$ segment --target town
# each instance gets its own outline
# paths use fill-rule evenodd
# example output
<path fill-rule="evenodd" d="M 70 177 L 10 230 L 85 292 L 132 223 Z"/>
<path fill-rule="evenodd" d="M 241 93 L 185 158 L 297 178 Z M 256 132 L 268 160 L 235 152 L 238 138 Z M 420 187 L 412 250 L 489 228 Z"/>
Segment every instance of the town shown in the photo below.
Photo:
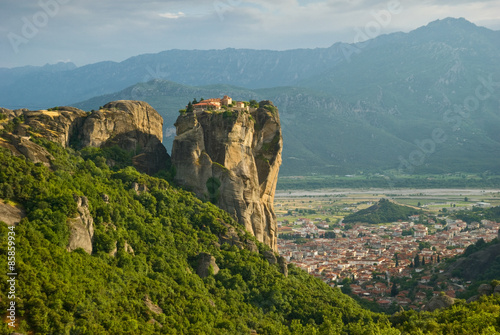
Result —
<path fill-rule="evenodd" d="M 498 237 L 499 223 L 486 220 L 467 223 L 461 220 L 449 218 L 441 209 L 438 213 L 428 212 L 424 215 L 412 215 L 408 220 L 376 225 L 343 223 L 337 212 L 329 215 L 325 203 L 336 204 L 334 199 L 325 200 L 321 202 L 304 199 L 278 199 L 276 206 L 279 218 L 278 231 L 279 236 L 278 245 L 280 254 L 287 260 L 334 287 L 343 287 L 343 291 L 367 300 L 378 303 L 381 307 L 400 306 L 404 308 L 421 309 L 429 298 L 442 292 L 453 298 L 465 289 L 467 283 L 460 284 L 436 282 L 434 286 L 429 286 L 432 276 L 439 272 L 438 266 L 440 262 L 463 253 L 469 245 L 474 244 L 481 240 L 488 242 Z M 410 292 L 394 282 L 416 279 L 414 291 Z M 335 209 L 348 212 L 357 211 L 344 199 L 339 199 L 345 207 Z M 372 203 L 368 201 L 360 204 L 365 207 Z M 301 203 L 304 209 L 294 208 Z"/>

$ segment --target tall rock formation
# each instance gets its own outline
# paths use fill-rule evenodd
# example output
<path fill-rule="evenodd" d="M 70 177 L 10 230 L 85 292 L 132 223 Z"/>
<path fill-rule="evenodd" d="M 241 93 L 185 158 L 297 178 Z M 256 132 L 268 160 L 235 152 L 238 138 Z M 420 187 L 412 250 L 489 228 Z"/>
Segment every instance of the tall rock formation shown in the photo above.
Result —
<path fill-rule="evenodd" d="M 137 101 L 122 100 L 108 103 L 100 110 L 92 113 L 84 122 L 81 131 L 81 145 L 99 147 L 116 145 L 127 151 L 136 153 L 133 159 L 134 166 L 139 170 L 146 173 L 152 174 L 165 167 L 168 160 L 168 155 L 166 149 L 162 144 L 163 134 L 163 118 L 147 102 Z"/>
<path fill-rule="evenodd" d="M 279 168 L 281 163 L 282 137 L 278 109 L 269 101 L 262 101 L 257 109 L 228 111 L 222 112 L 218 111 L 190 112 L 180 115 L 176 123 L 177 135 L 174 141 L 172 151 L 172 163 L 176 169 L 176 181 L 202 199 L 209 200 L 232 215 L 250 232 L 260 241 L 270 246 L 273 250 L 277 252 L 277 223 L 273 207 L 274 197 Z"/>
<path fill-rule="evenodd" d="M 133 162 L 134 166 L 142 172 L 153 174 L 168 165 L 169 157 L 165 148 L 162 144 L 163 132 L 162 133 L 163 118 L 146 102 L 122 100 L 108 103 L 99 110 L 89 113 L 73 107 L 58 107 L 47 110 L 30 111 L 26 109 L 12 110 L 0 108 L 0 112 L 6 120 L 0 128 L 6 127 L 10 120 L 10 134 L 4 136 L 8 141 L 0 141 L 0 145 L 9 149 L 16 155 L 22 154 L 36 162 L 41 162 L 49 166 L 50 158 L 43 148 L 30 141 L 30 136 L 40 136 L 60 144 L 64 147 L 72 146 L 79 147 L 91 146 L 96 147 L 117 146 L 127 151 L 134 153 Z"/>

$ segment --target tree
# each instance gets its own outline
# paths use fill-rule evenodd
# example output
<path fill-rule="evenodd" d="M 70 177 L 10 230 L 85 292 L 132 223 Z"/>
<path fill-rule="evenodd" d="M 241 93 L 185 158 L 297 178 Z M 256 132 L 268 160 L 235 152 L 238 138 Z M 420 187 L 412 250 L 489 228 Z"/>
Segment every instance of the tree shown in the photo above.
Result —
<path fill-rule="evenodd" d="M 422 264 L 421 262 L 422 266 L 425 266 L 425 258 L 423 255 L 422 260 Z"/>
<path fill-rule="evenodd" d="M 427 242 L 419 242 L 419 250 L 422 250 L 428 248 L 426 249 L 430 249 L 432 246 L 430 242 L 426 241 Z"/>
<path fill-rule="evenodd" d="M 189 102 L 186 108 L 186 112 L 193 112 L 194 110 L 193 104 L 190 102 Z"/>
<path fill-rule="evenodd" d="M 399 265 L 398 254 L 396 253 L 394 254 L 395 262 L 395 266 L 398 267 Z"/>
<path fill-rule="evenodd" d="M 391 296 L 394 297 L 398 295 L 399 291 L 395 282 L 394 281 L 391 289 Z"/>
<path fill-rule="evenodd" d="M 418 254 L 417 254 L 414 259 L 414 267 L 416 268 L 420 266 L 420 259 Z"/>

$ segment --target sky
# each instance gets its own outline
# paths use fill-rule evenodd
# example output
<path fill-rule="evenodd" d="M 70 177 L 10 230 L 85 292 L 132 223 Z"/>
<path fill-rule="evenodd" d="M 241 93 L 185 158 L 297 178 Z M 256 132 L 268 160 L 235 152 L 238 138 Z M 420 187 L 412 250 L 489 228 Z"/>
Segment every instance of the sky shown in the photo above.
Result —
<path fill-rule="evenodd" d="M 328 47 L 337 42 L 353 43 L 367 38 L 398 31 L 408 32 L 435 20 L 450 17 L 463 17 L 479 26 L 500 31 L 500 0 L 260 0 L 168 0 L 0 0 L 0 67 L 38 66 L 60 62 L 72 62 L 79 66 L 102 61 L 121 61 L 136 55 L 174 49 L 210 49 L 241 48 L 283 50 L 290 49 Z"/>

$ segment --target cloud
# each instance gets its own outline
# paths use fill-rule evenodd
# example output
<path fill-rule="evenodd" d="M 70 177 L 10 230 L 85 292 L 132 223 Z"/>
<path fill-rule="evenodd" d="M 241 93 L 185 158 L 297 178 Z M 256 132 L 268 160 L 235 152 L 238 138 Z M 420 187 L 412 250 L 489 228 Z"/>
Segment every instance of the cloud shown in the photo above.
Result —
<path fill-rule="evenodd" d="M 176 19 L 187 16 L 182 12 L 173 13 L 167 12 L 168 13 L 163 13 L 159 14 L 159 16 L 164 18 L 171 19 Z"/>
<path fill-rule="evenodd" d="M 53 63 L 62 58 L 71 59 L 78 65 L 105 60 L 120 61 L 135 55 L 171 49 L 221 49 L 229 47 L 279 50 L 301 48 L 327 47 L 339 41 L 350 43 L 354 41 L 358 31 L 375 20 L 374 14 L 387 9 L 390 3 L 399 2 L 403 7 L 402 12 L 392 16 L 389 24 L 383 26 L 379 34 L 397 31 L 410 31 L 437 19 L 448 17 L 463 17 L 477 24 L 496 29 L 500 29 L 500 1 L 496 0 L 268 0 L 173 0 L 166 1 L 152 0 L 137 1 L 133 0 L 35 0 L 31 1 L 3 0 L 0 16 L 0 66 L 42 65 L 48 62 Z M 24 19 L 32 21 L 34 15 L 43 10 L 39 3 L 60 2 L 59 11 L 26 43 L 19 45 L 19 52 L 15 55 L 7 37 L 9 33 L 22 34 Z"/>

